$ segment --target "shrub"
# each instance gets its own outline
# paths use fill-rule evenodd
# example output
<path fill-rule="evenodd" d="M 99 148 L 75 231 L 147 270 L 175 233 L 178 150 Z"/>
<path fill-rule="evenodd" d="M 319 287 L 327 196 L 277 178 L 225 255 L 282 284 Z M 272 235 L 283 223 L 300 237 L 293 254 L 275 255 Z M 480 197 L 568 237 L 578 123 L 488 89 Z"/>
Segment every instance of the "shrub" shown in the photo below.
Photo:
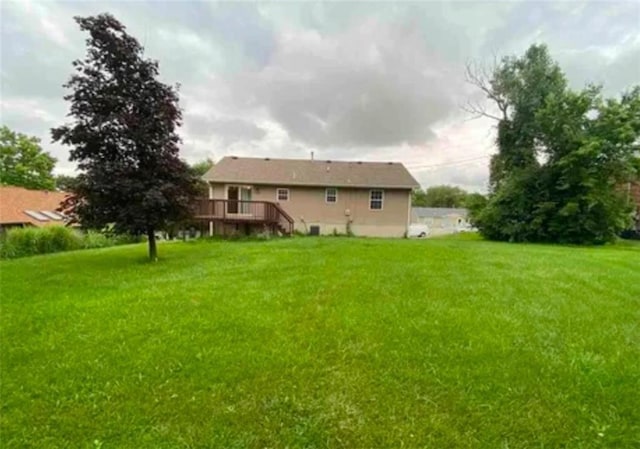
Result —
<path fill-rule="evenodd" d="M 5 258 L 13 258 L 78 249 L 82 247 L 82 236 L 75 230 L 61 226 L 52 226 L 44 228 L 22 228 L 9 230 L 3 238 L 0 247 L 0 257 Z"/>
<path fill-rule="evenodd" d="M 111 246 L 115 244 L 114 239 L 108 237 L 103 233 L 96 231 L 90 230 L 84 235 L 83 244 L 83 248 L 89 249 L 94 248 L 101 248 Z"/>
<path fill-rule="evenodd" d="M 101 248 L 118 245 L 143 242 L 143 237 L 126 234 L 117 235 L 91 230 L 83 233 L 78 230 L 61 226 L 52 226 L 44 228 L 37 228 L 33 227 L 10 229 L 0 238 L 0 258 L 7 259 L 43 254 L 81 249 Z"/>
<path fill-rule="evenodd" d="M 108 239 L 112 242 L 111 245 L 118 245 L 131 244 L 145 242 L 147 240 L 146 236 L 127 234 L 117 234 L 115 235 L 109 235 Z"/>
<path fill-rule="evenodd" d="M 67 251 L 79 249 L 83 247 L 83 237 L 80 232 L 71 228 L 60 226 L 53 226 L 42 229 L 39 240 L 39 254 Z"/>

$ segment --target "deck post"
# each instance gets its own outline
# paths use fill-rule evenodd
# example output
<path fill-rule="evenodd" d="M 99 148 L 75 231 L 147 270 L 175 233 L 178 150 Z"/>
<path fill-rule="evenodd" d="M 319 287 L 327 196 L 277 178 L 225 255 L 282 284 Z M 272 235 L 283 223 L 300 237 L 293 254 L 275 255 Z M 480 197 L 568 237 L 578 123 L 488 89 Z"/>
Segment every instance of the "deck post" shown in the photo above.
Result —
<path fill-rule="evenodd" d="M 213 221 L 209 221 L 209 235 L 211 238 L 214 234 L 214 225 Z"/>

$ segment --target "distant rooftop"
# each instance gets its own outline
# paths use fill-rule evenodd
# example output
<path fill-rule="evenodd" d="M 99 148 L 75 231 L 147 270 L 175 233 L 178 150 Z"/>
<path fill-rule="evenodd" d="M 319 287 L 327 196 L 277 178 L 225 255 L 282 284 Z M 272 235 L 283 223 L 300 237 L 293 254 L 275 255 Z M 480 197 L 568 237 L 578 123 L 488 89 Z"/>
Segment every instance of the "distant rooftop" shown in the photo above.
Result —
<path fill-rule="evenodd" d="M 412 212 L 418 217 L 432 217 L 432 218 L 448 216 L 453 215 L 467 215 L 469 211 L 465 208 L 442 208 L 420 207 L 413 207 Z"/>
<path fill-rule="evenodd" d="M 69 193 L 61 192 L 38 190 L 30 190 L 22 187 L 4 186 L 0 188 L 0 224 L 30 224 L 36 226 L 45 226 L 53 224 L 64 224 L 64 217 L 56 210 Z"/>

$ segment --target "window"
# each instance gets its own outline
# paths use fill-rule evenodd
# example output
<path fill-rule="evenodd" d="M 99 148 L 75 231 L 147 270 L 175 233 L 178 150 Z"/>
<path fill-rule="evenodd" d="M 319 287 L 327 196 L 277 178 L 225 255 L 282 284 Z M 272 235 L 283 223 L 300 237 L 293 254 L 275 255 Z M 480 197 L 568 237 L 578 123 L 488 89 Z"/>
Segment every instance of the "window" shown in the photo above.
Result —
<path fill-rule="evenodd" d="M 49 211 L 43 210 L 45 211 L 39 211 L 41 214 L 53 220 L 57 220 L 58 221 L 63 220 L 64 217 L 60 214 L 57 212 Z"/>
<path fill-rule="evenodd" d="M 45 215 L 39 212 L 31 210 L 24 210 L 25 213 L 33 218 L 34 218 L 39 221 L 50 221 L 50 219 Z"/>
<path fill-rule="evenodd" d="M 289 189 L 283 188 L 278 188 L 276 192 L 276 199 L 279 201 L 288 201 L 289 199 Z"/>
<path fill-rule="evenodd" d="M 370 209 L 373 210 L 382 210 L 383 208 L 383 200 L 384 194 L 383 190 L 370 190 Z"/>
<path fill-rule="evenodd" d="M 325 193 L 325 199 L 326 203 L 336 203 L 337 201 L 337 189 L 335 188 L 326 188 Z"/>

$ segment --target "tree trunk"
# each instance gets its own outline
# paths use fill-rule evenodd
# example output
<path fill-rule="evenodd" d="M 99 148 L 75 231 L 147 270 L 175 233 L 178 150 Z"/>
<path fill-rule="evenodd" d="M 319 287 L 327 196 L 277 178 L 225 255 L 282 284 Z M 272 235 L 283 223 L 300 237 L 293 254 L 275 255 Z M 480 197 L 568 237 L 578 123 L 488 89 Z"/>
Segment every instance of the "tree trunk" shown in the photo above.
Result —
<path fill-rule="evenodd" d="M 155 234 L 153 229 L 149 229 L 147 232 L 148 240 L 149 255 L 149 259 L 154 262 L 158 260 L 157 255 L 157 250 Z"/>

